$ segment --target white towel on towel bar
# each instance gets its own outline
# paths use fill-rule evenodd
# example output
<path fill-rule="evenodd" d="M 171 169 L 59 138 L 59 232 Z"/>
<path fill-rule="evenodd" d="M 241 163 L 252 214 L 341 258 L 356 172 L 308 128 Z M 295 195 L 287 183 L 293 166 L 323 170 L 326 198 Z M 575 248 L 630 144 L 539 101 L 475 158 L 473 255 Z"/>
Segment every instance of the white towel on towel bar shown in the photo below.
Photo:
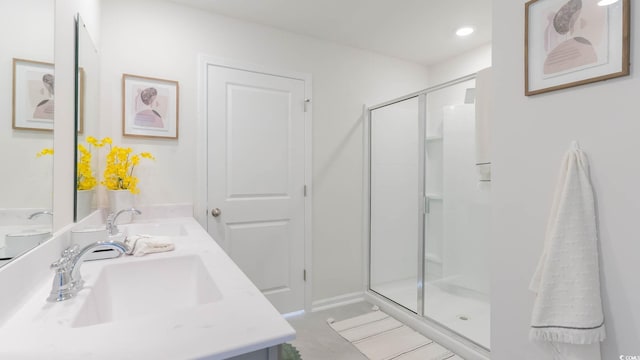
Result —
<path fill-rule="evenodd" d="M 589 167 L 586 156 L 574 142 L 572 148 L 565 154 L 548 222 L 543 253 L 529 288 L 537 293 L 532 316 L 530 336 L 532 340 L 571 344 L 592 344 L 604 341 L 605 331 L 600 289 L 595 208 L 594 196 L 589 177 Z"/>

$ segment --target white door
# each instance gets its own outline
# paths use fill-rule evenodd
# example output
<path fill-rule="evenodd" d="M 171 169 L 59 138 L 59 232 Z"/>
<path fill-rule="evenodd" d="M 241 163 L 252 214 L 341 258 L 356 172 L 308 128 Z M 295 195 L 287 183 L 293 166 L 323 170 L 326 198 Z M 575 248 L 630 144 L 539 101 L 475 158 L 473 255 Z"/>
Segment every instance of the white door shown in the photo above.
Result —
<path fill-rule="evenodd" d="M 302 80 L 208 64 L 208 99 L 207 107 L 208 135 L 208 230 L 236 263 L 282 314 L 304 309 L 305 213 L 305 84 Z"/>

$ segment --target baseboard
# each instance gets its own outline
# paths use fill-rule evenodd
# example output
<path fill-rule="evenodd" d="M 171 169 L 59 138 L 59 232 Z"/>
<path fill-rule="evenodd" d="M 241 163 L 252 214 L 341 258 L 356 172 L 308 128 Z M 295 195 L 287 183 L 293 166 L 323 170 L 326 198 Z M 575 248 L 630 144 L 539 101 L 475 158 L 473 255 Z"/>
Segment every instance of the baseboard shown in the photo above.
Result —
<path fill-rule="evenodd" d="M 315 312 L 329 309 L 337 307 L 356 303 L 364 301 L 364 292 L 355 292 L 329 298 L 318 300 L 312 302 L 312 312 Z"/>
<path fill-rule="evenodd" d="M 380 296 L 374 293 L 366 292 L 364 295 L 366 301 L 378 306 L 382 310 L 406 325 L 464 358 L 470 360 L 489 360 L 490 353 L 485 349 L 442 327 L 432 323 L 426 319 L 420 317 L 413 313 L 401 308 Z"/>

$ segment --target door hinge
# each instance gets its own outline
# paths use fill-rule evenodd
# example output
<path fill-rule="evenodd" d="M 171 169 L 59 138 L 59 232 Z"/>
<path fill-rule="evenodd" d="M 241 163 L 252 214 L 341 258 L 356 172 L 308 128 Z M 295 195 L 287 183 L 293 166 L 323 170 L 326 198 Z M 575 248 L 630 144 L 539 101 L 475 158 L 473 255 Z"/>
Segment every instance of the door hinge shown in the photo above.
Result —
<path fill-rule="evenodd" d="M 430 213 L 430 198 L 427 196 L 425 196 L 424 199 L 424 214 L 426 215 Z"/>
<path fill-rule="evenodd" d="M 307 197 L 307 185 L 304 185 L 303 190 L 304 197 Z"/>
<path fill-rule="evenodd" d="M 304 100 L 304 112 L 307 112 L 308 110 L 308 106 L 311 102 L 311 99 L 308 98 Z"/>
<path fill-rule="evenodd" d="M 306 273 L 306 269 L 304 269 L 303 272 L 303 279 L 305 282 L 307 277 Z"/>

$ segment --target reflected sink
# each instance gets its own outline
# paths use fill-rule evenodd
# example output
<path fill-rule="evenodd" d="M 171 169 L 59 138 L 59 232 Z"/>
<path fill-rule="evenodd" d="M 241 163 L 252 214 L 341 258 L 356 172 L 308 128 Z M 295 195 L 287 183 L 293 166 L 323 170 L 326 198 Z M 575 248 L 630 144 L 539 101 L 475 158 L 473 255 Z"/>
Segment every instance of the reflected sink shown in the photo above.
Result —
<path fill-rule="evenodd" d="M 185 309 L 218 301 L 222 298 L 222 294 L 207 271 L 200 257 L 196 255 L 105 265 L 99 274 L 94 284 L 87 284 L 81 292 L 91 291 L 71 325 L 73 327 L 82 327 L 142 317 L 166 315 L 168 312 Z"/>
<path fill-rule="evenodd" d="M 155 236 L 184 236 L 188 235 L 188 234 L 183 224 L 177 223 L 131 223 L 133 224 L 121 225 L 120 226 L 124 234 L 130 235 L 145 234 Z"/>
<path fill-rule="evenodd" d="M 21 254 L 40 244 L 51 237 L 51 233 L 49 229 L 27 228 L 16 232 L 10 233 L 5 235 L 5 257 L 13 257 Z"/>

